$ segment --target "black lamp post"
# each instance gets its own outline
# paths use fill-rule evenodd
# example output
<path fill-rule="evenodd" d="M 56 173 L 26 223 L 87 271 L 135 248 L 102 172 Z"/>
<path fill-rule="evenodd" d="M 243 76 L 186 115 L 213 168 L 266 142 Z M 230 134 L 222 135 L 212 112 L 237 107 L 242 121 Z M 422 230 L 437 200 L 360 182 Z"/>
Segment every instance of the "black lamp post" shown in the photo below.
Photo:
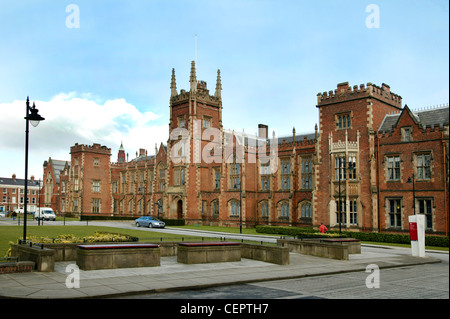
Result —
<path fill-rule="evenodd" d="M 25 142 L 25 194 L 24 217 L 23 241 L 26 244 L 26 238 L 27 216 L 28 194 L 28 154 L 29 132 L 29 123 L 31 123 L 33 127 L 37 127 L 40 122 L 46 119 L 39 115 L 34 102 L 32 107 L 30 107 L 29 97 L 27 97 L 26 104 L 26 118 L 25 116 L 26 124 L 26 129 L 25 133 L 26 137 Z"/>
<path fill-rule="evenodd" d="M 413 187 L 413 207 L 414 215 L 416 214 L 416 210 L 415 197 L 415 174 L 413 173 L 411 177 L 408 178 L 407 183 L 412 183 Z"/>
<path fill-rule="evenodd" d="M 158 211 L 157 212 L 157 218 L 160 219 L 160 212 L 162 205 L 161 203 L 157 202 L 155 202 L 154 205 L 156 205 Z"/>

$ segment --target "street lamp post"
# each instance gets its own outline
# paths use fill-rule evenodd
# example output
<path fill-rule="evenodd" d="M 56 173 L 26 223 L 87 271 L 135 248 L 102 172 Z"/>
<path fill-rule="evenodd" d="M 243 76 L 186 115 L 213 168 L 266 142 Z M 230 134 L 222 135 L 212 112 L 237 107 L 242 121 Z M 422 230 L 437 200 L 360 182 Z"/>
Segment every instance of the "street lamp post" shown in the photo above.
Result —
<path fill-rule="evenodd" d="M 157 206 L 157 211 L 158 209 L 157 214 L 157 218 L 160 219 L 160 212 L 162 205 L 161 203 L 157 202 L 156 202 L 153 204 Z"/>
<path fill-rule="evenodd" d="M 415 196 L 415 176 L 414 172 L 410 178 L 409 176 L 407 183 L 412 183 L 413 187 L 413 207 L 414 215 L 416 215 L 416 211 Z"/>
<path fill-rule="evenodd" d="M 25 187 L 24 216 L 23 242 L 26 243 L 26 238 L 27 216 L 28 194 L 28 155 L 29 133 L 29 123 L 31 123 L 33 127 L 37 127 L 40 121 L 46 120 L 39 115 L 34 102 L 32 107 L 30 107 L 29 97 L 27 97 L 26 104 L 26 114 L 25 121 L 26 119 L 25 144 Z"/>

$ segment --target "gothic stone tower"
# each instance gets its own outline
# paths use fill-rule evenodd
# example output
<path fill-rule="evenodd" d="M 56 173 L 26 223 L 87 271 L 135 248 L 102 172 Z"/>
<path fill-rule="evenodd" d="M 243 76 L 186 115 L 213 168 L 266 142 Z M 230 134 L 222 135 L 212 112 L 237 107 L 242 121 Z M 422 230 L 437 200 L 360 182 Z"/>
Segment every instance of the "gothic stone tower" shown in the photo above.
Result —
<path fill-rule="evenodd" d="M 190 76 L 190 91 L 186 92 L 183 88 L 178 94 L 176 86 L 175 71 L 172 69 L 170 108 L 169 139 L 167 145 L 167 156 L 166 187 L 164 195 L 164 211 L 168 213 L 165 218 L 184 218 L 188 224 L 202 219 L 202 197 L 220 190 L 214 188 L 214 171 L 218 170 L 220 176 L 220 165 L 221 154 L 207 149 L 216 142 L 215 151 L 220 149 L 222 126 L 222 114 L 221 83 L 220 70 L 218 70 L 215 94 L 210 95 L 205 81 L 197 81 L 195 64 L 192 60 Z M 220 132 L 219 136 L 208 135 L 210 131 Z M 220 157 L 213 161 L 213 157 Z M 207 154 L 206 158 L 203 153 Z"/>
<path fill-rule="evenodd" d="M 402 98 L 391 92 L 389 86 L 385 84 L 379 87 L 370 83 L 352 87 L 346 82 L 337 85 L 337 90 L 318 94 L 319 124 L 319 137 L 316 145 L 315 188 L 313 203 L 314 209 L 313 225 L 318 225 L 322 222 L 332 227 L 339 227 L 339 219 L 343 229 L 354 228 L 365 230 L 377 230 L 379 222 L 377 214 L 376 154 L 375 135 L 385 116 L 390 112 L 401 110 Z M 337 214 L 340 206 L 342 214 Z M 339 194 L 341 201 L 339 205 Z"/>

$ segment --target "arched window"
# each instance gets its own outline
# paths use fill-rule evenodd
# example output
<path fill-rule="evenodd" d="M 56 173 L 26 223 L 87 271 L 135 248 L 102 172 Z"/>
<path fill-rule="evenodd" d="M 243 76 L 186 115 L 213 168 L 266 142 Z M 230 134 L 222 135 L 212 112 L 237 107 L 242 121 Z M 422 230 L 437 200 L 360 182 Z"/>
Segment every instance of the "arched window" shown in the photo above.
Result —
<path fill-rule="evenodd" d="M 268 201 L 262 201 L 260 204 L 260 216 L 263 218 L 268 218 L 269 214 L 269 208 Z"/>
<path fill-rule="evenodd" d="M 301 206 L 301 218 L 312 218 L 312 206 L 310 202 L 302 202 L 300 208 Z"/>
<path fill-rule="evenodd" d="M 240 211 L 240 202 L 236 200 L 233 200 L 229 202 L 230 210 L 230 216 L 233 217 L 239 217 Z"/>
<path fill-rule="evenodd" d="M 279 216 L 280 218 L 285 219 L 289 218 L 289 202 L 287 201 L 283 201 L 279 203 Z"/>
<path fill-rule="evenodd" d="M 214 199 L 211 203 L 212 216 L 214 217 L 218 217 L 219 215 L 219 201 L 217 198 L 215 201 Z"/>

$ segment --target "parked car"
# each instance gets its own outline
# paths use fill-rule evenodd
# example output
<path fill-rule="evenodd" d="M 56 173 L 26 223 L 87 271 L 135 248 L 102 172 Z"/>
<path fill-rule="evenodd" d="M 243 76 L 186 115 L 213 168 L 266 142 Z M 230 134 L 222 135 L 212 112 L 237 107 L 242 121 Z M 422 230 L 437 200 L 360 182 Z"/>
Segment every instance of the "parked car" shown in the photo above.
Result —
<path fill-rule="evenodd" d="M 54 221 L 56 220 L 56 216 L 52 208 L 45 207 L 41 207 L 37 209 L 34 216 L 36 220 Z"/>
<path fill-rule="evenodd" d="M 165 223 L 161 221 L 156 218 L 149 216 L 143 216 L 135 220 L 135 223 L 137 227 L 144 226 L 144 227 L 155 228 L 165 228 Z"/>
<path fill-rule="evenodd" d="M 0 217 L 3 218 L 7 217 L 7 214 L 6 213 L 2 211 L 1 213 L 0 211 Z"/>

